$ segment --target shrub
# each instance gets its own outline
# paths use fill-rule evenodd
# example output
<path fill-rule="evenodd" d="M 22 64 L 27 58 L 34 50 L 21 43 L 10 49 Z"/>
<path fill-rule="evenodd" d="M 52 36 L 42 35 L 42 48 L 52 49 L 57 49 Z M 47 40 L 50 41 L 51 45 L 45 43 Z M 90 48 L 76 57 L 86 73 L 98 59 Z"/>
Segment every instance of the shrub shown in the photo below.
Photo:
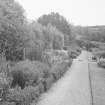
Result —
<path fill-rule="evenodd" d="M 68 59 L 69 59 L 68 56 L 69 58 L 68 53 L 69 52 L 62 50 L 48 50 L 44 52 L 43 55 L 43 59 L 45 63 L 46 61 L 47 65 L 48 63 L 51 68 L 54 64 L 59 63 Z"/>
<path fill-rule="evenodd" d="M 71 65 L 72 61 L 72 59 L 68 59 L 68 57 L 64 54 L 65 52 L 60 51 L 62 50 L 56 50 L 51 52 L 51 55 L 48 56 L 51 57 L 57 56 L 57 63 L 53 63 L 52 66 L 50 66 L 46 63 L 37 61 L 33 61 L 27 60 L 19 62 L 15 64 L 11 67 L 11 71 L 10 72 L 13 79 L 11 85 L 12 89 L 9 89 L 8 93 L 6 95 L 5 94 L 7 103 L 5 101 L 5 104 L 10 104 L 10 105 L 15 103 L 15 105 L 17 104 L 22 105 L 28 105 L 34 101 L 36 103 L 38 100 L 40 95 L 45 92 L 50 88 L 53 83 L 54 82 L 61 78 Z M 15 87 L 18 85 L 20 87 Z"/>
<path fill-rule="evenodd" d="M 69 66 L 71 65 L 72 61 L 68 62 L 63 62 L 59 64 L 56 64 L 52 67 L 51 72 L 54 77 L 55 81 L 59 79 L 59 77 L 60 79 L 62 75 L 67 71 Z"/>
<path fill-rule="evenodd" d="M 44 78 L 40 83 L 40 89 L 39 89 L 40 91 L 42 87 L 41 84 L 44 86 L 44 92 L 46 92 L 52 85 L 52 84 L 62 77 L 66 71 L 67 71 L 69 66 L 71 66 L 72 62 L 72 60 L 68 61 L 70 62 L 65 62 L 65 61 L 61 63 L 54 65 L 53 66 L 50 71 L 50 73 L 48 76 L 47 74 L 45 78 L 44 76 Z M 36 101 L 33 101 L 31 105 L 35 105 L 36 103 Z M 38 85 L 38 87 L 39 87 L 39 86 Z"/>
<path fill-rule="evenodd" d="M 73 48 L 69 48 L 68 50 L 68 54 L 70 59 L 72 58 L 73 59 L 80 55 L 81 52 L 80 49 Z"/>
<path fill-rule="evenodd" d="M 6 98 L 8 102 L 15 102 L 16 104 L 17 105 L 17 104 L 22 105 L 29 105 L 33 100 L 36 101 L 37 101 L 40 94 L 39 92 L 39 88 L 37 87 L 27 86 L 29 87 L 26 87 L 23 89 L 18 88 L 10 89 L 8 94 Z"/>
<path fill-rule="evenodd" d="M 50 70 L 49 66 L 43 63 L 36 61 L 32 61 L 34 62 L 28 60 L 24 61 L 23 61 L 16 64 L 11 73 L 12 73 L 13 78 L 13 82 L 16 82 L 17 81 L 16 78 L 19 79 L 21 76 L 21 80 L 19 81 L 24 81 L 21 83 L 25 84 L 23 83 L 25 82 L 26 85 L 26 81 L 28 85 L 29 84 L 31 83 L 31 86 L 33 84 L 35 84 L 33 85 L 38 84 L 39 81 L 43 78 L 45 78 L 43 77 L 47 74 L 49 74 Z M 16 75 L 18 76 L 15 76 Z"/>
<path fill-rule="evenodd" d="M 48 90 L 51 86 L 54 81 L 54 78 L 52 74 L 48 74 L 50 75 L 46 76 L 46 78 L 45 78 L 40 82 L 43 84 L 44 88 L 44 92 Z"/>
<path fill-rule="evenodd" d="M 0 105 L 16 105 L 16 103 L 14 102 L 10 102 L 6 101 L 4 102 L 0 102 Z"/>
<path fill-rule="evenodd" d="M 20 70 L 16 71 L 12 71 L 11 73 L 12 73 L 13 80 L 11 86 L 13 88 L 17 86 L 15 85 L 19 85 L 22 89 L 25 87 L 26 79 L 24 73 Z"/>
<path fill-rule="evenodd" d="M 33 47 L 25 48 L 25 58 L 31 60 L 32 61 L 36 60 L 37 61 L 42 61 L 42 51 L 40 47 L 41 46 L 35 46 Z"/>
<path fill-rule="evenodd" d="M 0 73 L 0 100 L 5 101 L 6 94 L 8 93 L 9 86 L 9 82 L 7 78 L 4 73 Z"/>

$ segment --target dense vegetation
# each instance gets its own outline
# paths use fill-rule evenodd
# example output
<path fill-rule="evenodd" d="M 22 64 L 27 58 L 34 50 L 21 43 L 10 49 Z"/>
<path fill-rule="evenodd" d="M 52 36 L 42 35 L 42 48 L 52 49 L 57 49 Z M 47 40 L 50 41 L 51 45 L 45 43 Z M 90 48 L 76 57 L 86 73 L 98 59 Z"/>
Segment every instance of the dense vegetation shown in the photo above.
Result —
<path fill-rule="evenodd" d="M 43 15 L 36 20 L 34 20 L 30 23 L 26 18 L 24 9 L 15 1 L 13 0 L 0 0 L 0 105 L 30 105 L 32 102 L 37 103 L 38 100 L 41 94 L 47 91 L 48 91 L 54 82 L 61 78 L 71 65 L 72 64 L 72 60 L 78 56 L 81 52 L 82 47 L 83 48 L 93 52 L 93 50 L 98 49 L 99 50 L 105 51 L 105 47 L 103 43 L 104 41 L 105 43 L 105 26 L 84 27 L 71 25 L 65 18 L 58 13 L 52 13 Z"/>
<path fill-rule="evenodd" d="M 71 65 L 72 64 L 72 60 L 78 56 L 81 52 L 81 49 L 84 49 L 90 51 L 95 55 L 102 56 L 100 55 L 105 56 L 105 26 L 89 26 L 85 27 L 79 26 L 74 26 L 69 23 L 66 19 L 66 18 L 57 13 L 44 14 L 36 20 L 34 20 L 30 23 L 27 18 L 26 18 L 24 9 L 15 1 L 13 0 L 0 0 L 0 105 L 29 105 L 32 103 L 37 103 L 38 100 L 41 94 L 48 91 L 52 85 L 54 83 L 61 78 Z"/>
<path fill-rule="evenodd" d="M 84 27 L 80 26 L 75 26 L 77 27 L 72 27 L 74 33 L 77 39 L 83 38 L 82 39 L 93 41 L 104 42 L 105 42 L 105 26 L 88 26 Z"/>
<path fill-rule="evenodd" d="M 48 91 L 48 90 L 54 82 L 61 78 L 71 65 L 72 64 L 72 60 L 78 56 L 80 54 L 81 50 L 77 43 L 74 40 L 73 34 L 72 34 L 70 25 L 66 19 L 58 13 L 53 13 L 46 15 L 41 16 L 38 20 L 33 20 L 30 24 L 28 21 L 26 17 L 25 16 L 25 12 L 24 10 L 16 1 L 12 0 L 0 0 L 0 105 L 29 105 L 34 101 L 35 104 L 38 100 L 40 95 L 44 92 Z"/>
<path fill-rule="evenodd" d="M 105 45 L 102 43 L 105 42 L 105 26 L 98 26 L 88 27 L 74 26 L 69 23 L 65 18 L 58 13 L 52 13 L 43 15 L 36 20 L 34 20 L 30 23 L 27 18 L 26 18 L 24 9 L 15 1 L 13 0 L 0 0 L 0 105 L 29 105 L 32 103 L 37 103 L 38 100 L 41 94 L 47 91 L 51 87 L 53 83 L 60 79 L 72 64 L 72 60 L 78 56 L 81 52 L 81 49 L 85 49 L 92 52 L 96 52 L 97 49 L 104 52 L 105 50 Z"/>

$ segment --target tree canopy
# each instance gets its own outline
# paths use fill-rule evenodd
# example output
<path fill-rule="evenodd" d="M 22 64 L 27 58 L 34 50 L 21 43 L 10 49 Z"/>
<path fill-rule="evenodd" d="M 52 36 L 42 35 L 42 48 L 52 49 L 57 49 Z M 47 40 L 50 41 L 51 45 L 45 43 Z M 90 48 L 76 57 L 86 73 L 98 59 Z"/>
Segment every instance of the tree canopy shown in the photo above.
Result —
<path fill-rule="evenodd" d="M 39 17 L 38 22 L 45 26 L 48 26 L 46 25 L 50 24 L 55 27 L 61 32 L 65 35 L 64 36 L 65 41 L 69 43 L 69 40 L 70 42 L 73 38 L 72 34 L 71 33 L 71 28 L 69 22 L 62 16 L 58 13 L 55 13 L 53 12 L 47 15 L 41 15 L 43 16 Z"/>
<path fill-rule="evenodd" d="M 22 37 L 24 32 L 25 32 L 23 27 L 25 20 L 24 11 L 23 9 L 16 1 L 12 0 L 0 0 L 0 52 L 5 54 L 7 58 L 8 59 L 9 59 L 11 55 L 11 59 L 16 59 L 14 55 L 17 53 L 17 55 L 20 55 L 16 52 L 23 46 L 23 39 Z M 16 58 L 20 58 L 19 56 Z"/>

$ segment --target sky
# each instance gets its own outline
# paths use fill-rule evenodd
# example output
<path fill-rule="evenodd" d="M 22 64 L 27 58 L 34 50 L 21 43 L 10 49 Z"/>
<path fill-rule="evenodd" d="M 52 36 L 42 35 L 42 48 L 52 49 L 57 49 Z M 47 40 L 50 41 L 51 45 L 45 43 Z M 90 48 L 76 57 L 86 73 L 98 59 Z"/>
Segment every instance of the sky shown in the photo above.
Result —
<path fill-rule="evenodd" d="M 76 25 L 88 26 L 99 25 L 105 25 L 105 0 L 15 0 L 17 1 L 22 5 L 26 12 L 26 15 L 28 19 L 32 20 L 36 20 L 36 19 L 44 14 L 47 14 L 53 12 L 59 12 L 59 14 L 64 16 L 67 20 L 68 22 L 69 20 L 69 23 Z"/>

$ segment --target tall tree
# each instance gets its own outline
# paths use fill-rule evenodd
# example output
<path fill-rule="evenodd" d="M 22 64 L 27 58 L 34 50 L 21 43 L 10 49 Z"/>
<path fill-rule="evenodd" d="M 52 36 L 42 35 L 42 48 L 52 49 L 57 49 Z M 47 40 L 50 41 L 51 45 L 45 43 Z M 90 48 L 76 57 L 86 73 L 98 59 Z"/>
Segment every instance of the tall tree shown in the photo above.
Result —
<path fill-rule="evenodd" d="M 23 9 L 16 1 L 12 0 L 0 0 L 0 49 L 1 53 L 5 53 L 6 58 L 11 59 L 9 58 L 14 59 L 17 57 L 15 56 L 18 56 L 17 58 L 18 58 L 20 57 L 18 55 L 22 55 L 17 53 L 19 52 L 17 51 L 20 50 L 21 47 L 19 46 L 23 46 L 23 37 L 22 37 L 25 31 L 24 28 L 25 30 L 24 25 L 25 20 L 24 11 Z"/>
<path fill-rule="evenodd" d="M 39 16 L 38 22 L 45 26 L 48 26 L 46 25 L 50 24 L 55 27 L 64 34 L 64 38 L 65 40 L 69 38 L 69 42 L 72 38 L 70 25 L 66 19 L 58 13 L 53 13 L 53 12 L 50 14 L 41 16 L 40 18 Z"/>

